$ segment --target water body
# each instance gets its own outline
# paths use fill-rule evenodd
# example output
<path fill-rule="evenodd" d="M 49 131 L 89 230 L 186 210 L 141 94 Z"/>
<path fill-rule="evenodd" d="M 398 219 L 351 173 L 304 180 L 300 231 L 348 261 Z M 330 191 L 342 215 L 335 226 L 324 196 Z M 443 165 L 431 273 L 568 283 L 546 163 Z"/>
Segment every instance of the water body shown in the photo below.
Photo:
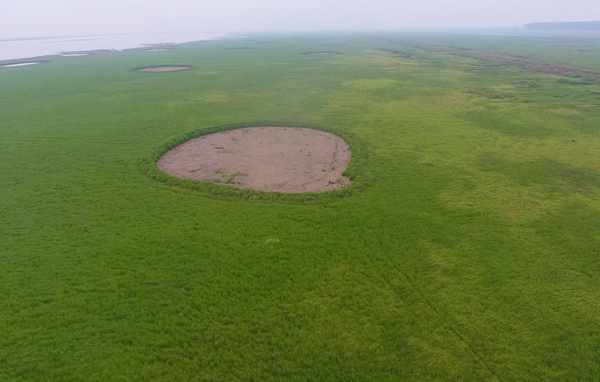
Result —
<path fill-rule="evenodd" d="M 6 68 L 17 67 L 35 65 L 41 63 L 39 62 L 27 62 L 23 63 L 19 63 L 13 64 L 1 65 L 0 67 Z"/>
<path fill-rule="evenodd" d="M 227 37 L 225 33 L 173 33 L 171 34 L 141 34 L 86 36 L 43 38 L 9 39 L 0 40 L 0 61 L 7 60 L 24 59 L 71 52 L 84 52 L 96 50 L 118 50 L 138 48 L 151 45 L 172 43 L 177 44 L 189 42 L 209 40 Z"/>

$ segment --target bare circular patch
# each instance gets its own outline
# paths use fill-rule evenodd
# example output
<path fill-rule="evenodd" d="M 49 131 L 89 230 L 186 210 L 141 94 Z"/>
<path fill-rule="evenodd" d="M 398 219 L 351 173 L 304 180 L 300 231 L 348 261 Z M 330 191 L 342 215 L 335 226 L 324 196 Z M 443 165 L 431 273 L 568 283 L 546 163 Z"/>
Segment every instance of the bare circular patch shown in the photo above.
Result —
<path fill-rule="evenodd" d="M 307 52 L 302 54 L 313 56 L 335 56 L 340 54 L 336 52 Z"/>
<path fill-rule="evenodd" d="M 273 192 L 294 193 L 332 191 L 350 185 L 350 179 L 342 175 L 348 164 L 351 156 L 350 149 L 343 139 L 331 133 L 306 128 L 278 127 L 251 127 L 215 133 L 192 139 L 174 148 L 163 155 L 157 162 L 158 168 L 171 175 L 182 178 L 235 186 L 241 188 L 246 188 Z"/>
<path fill-rule="evenodd" d="M 159 66 L 155 67 L 152 67 L 140 69 L 137 71 L 144 72 L 152 72 L 156 73 L 161 72 L 173 72 L 189 70 L 191 68 L 188 66 Z"/>

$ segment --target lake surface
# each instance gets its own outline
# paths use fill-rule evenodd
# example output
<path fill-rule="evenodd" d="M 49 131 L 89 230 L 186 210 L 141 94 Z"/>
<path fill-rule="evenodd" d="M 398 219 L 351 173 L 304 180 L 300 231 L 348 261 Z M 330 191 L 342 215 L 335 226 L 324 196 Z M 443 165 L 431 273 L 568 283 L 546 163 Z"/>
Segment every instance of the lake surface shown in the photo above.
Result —
<path fill-rule="evenodd" d="M 201 41 L 227 37 L 225 33 L 173 33 L 169 34 L 139 34 L 117 35 L 85 36 L 42 38 L 10 39 L 0 40 L 0 61 L 7 60 L 24 59 L 71 52 L 80 52 L 109 49 L 118 50 L 137 48 L 158 44 L 173 43 L 177 44 L 196 41 Z"/>
<path fill-rule="evenodd" d="M 20 63 L 1 65 L 0 67 L 7 67 L 5 68 L 16 67 L 27 66 L 39 64 L 39 62 L 28 62 L 24 63 Z"/>

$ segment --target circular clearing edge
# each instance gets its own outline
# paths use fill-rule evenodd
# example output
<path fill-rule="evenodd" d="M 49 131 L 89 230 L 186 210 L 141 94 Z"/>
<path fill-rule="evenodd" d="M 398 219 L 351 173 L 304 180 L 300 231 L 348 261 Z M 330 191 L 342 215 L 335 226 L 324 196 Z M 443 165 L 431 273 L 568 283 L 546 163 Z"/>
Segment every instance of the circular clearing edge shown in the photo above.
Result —
<path fill-rule="evenodd" d="M 371 177 L 365 168 L 369 158 L 368 151 L 364 142 L 349 131 L 335 128 L 316 126 L 310 123 L 284 122 L 261 122 L 239 123 L 201 128 L 172 139 L 154 150 L 151 155 L 143 159 L 140 163 L 141 170 L 145 175 L 154 180 L 167 185 L 172 189 L 187 192 L 191 191 L 207 197 L 230 200 L 235 199 L 300 203 L 324 201 L 334 199 L 344 199 L 350 196 L 361 192 L 370 182 Z M 300 193 L 256 190 L 257 189 L 235 187 L 227 183 L 228 178 L 222 183 L 200 181 L 176 177 L 166 173 L 158 167 L 158 162 L 164 154 L 182 144 L 196 138 L 219 132 L 255 127 L 260 128 L 268 128 L 274 126 L 284 126 L 288 129 L 301 128 L 331 133 L 342 139 L 348 146 L 351 152 L 352 158 L 343 174 L 352 184 L 343 188 L 321 192 L 304 192 Z"/>

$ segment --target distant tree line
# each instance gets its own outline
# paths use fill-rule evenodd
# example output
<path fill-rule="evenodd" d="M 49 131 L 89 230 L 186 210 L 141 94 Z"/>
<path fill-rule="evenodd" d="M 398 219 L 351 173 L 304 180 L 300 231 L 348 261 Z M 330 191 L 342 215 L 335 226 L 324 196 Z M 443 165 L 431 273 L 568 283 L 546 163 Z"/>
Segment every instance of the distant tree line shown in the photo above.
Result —
<path fill-rule="evenodd" d="M 589 22 L 551 22 L 533 23 L 525 24 L 525 29 L 546 30 L 600 30 L 600 21 L 593 21 Z"/>

